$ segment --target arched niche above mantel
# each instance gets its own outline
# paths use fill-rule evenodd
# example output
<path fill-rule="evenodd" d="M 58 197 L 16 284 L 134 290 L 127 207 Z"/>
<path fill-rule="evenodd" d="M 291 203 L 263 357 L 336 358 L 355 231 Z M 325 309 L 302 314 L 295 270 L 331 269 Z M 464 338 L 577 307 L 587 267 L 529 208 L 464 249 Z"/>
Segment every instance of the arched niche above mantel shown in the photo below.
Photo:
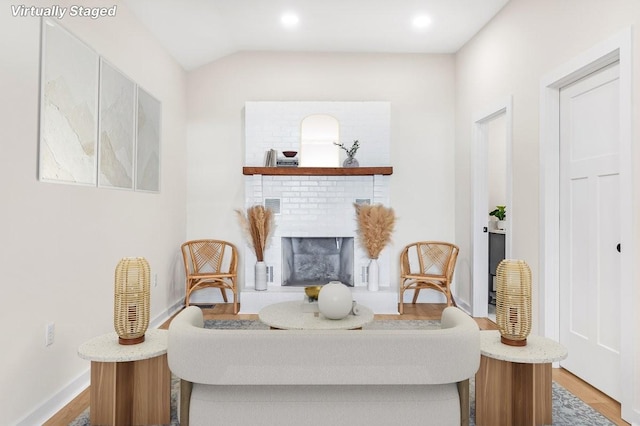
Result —
<path fill-rule="evenodd" d="M 334 144 L 340 141 L 340 125 L 338 120 L 333 116 L 326 114 L 313 114 L 306 117 L 301 121 L 300 138 L 300 167 L 337 167 L 340 163 L 339 148 Z"/>

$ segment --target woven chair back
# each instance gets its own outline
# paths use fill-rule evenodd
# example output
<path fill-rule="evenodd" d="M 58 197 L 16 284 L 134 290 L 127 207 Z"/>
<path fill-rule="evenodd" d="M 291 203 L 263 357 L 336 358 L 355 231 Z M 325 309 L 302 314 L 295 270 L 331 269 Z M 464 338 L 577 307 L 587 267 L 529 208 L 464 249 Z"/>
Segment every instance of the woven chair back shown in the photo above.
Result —
<path fill-rule="evenodd" d="M 419 271 L 410 271 L 414 273 L 436 275 L 444 276 L 450 279 L 453 274 L 458 253 L 458 247 L 454 244 L 443 242 L 418 242 L 414 244 L 416 249 Z M 408 264 L 405 270 L 410 270 Z"/>
<path fill-rule="evenodd" d="M 225 252 L 230 245 L 224 241 L 216 240 L 196 240 L 185 243 L 183 247 L 183 251 L 185 255 L 185 267 L 188 269 L 187 274 L 219 273 L 227 271 L 222 271 Z"/>

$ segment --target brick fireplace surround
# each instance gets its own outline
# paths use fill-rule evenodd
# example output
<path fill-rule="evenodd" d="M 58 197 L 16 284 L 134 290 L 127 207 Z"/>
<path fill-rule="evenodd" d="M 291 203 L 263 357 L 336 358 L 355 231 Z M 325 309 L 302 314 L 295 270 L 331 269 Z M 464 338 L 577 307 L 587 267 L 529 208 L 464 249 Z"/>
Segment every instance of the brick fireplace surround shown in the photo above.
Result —
<path fill-rule="evenodd" d="M 357 138 L 361 144 L 357 157 L 362 167 L 389 166 L 390 107 L 388 102 L 247 102 L 245 106 L 245 165 L 254 167 L 245 167 L 245 207 L 257 204 L 266 204 L 276 212 L 276 228 L 265 253 L 265 262 L 268 267 L 268 291 L 256 291 L 253 287 L 255 256 L 248 244 L 244 248 L 244 287 L 240 289 L 241 313 L 255 313 L 268 304 L 292 300 L 302 300 L 304 296 L 303 287 L 282 286 L 282 237 L 356 237 L 355 202 L 390 204 L 390 174 L 376 174 L 380 169 L 373 169 L 371 175 L 326 175 L 319 170 L 311 175 L 299 175 L 293 168 L 284 175 L 269 175 L 268 171 L 248 170 L 263 165 L 265 151 L 276 148 L 280 156 L 283 150 L 299 150 L 300 122 L 310 114 L 328 114 L 337 118 L 340 124 L 340 139 L 348 145 Z M 390 249 L 385 249 L 379 258 L 380 272 L 380 291 L 374 292 L 367 291 L 366 270 L 369 261 L 365 251 L 357 244 L 357 238 L 354 247 L 354 285 L 352 292 L 356 301 L 370 307 L 376 313 L 397 314 L 398 293 L 396 285 L 390 280 Z"/>

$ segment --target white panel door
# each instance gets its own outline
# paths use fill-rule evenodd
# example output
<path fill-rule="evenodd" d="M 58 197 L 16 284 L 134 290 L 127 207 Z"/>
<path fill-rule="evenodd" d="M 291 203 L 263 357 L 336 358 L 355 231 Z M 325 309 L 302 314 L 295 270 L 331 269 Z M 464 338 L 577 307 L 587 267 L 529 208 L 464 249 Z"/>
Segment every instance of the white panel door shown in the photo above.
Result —
<path fill-rule="evenodd" d="M 560 90 L 560 342 L 568 348 L 569 357 L 560 365 L 615 399 L 620 400 L 620 264 L 619 245 L 621 232 L 619 217 L 620 206 L 619 175 L 619 127 L 618 64 L 613 64 Z"/>

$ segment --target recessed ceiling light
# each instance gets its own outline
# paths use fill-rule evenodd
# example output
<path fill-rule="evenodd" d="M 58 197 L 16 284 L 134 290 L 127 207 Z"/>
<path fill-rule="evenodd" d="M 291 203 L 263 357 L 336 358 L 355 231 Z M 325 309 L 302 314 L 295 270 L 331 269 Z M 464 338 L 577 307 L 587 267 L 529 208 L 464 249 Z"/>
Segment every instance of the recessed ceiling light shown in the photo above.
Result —
<path fill-rule="evenodd" d="M 281 22 L 284 26 L 288 28 L 292 28 L 296 26 L 299 22 L 299 18 L 296 14 L 291 12 L 288 12 L 283 14 L 281 18 Z"/>
<path fill-rule="evenodd" d="M 428 27 L 431 23 L 431 18 L 427 15 L 419 15 L 414 18 L 412 22 L 414 28 L 419 29 L 423 29 Z"/>

